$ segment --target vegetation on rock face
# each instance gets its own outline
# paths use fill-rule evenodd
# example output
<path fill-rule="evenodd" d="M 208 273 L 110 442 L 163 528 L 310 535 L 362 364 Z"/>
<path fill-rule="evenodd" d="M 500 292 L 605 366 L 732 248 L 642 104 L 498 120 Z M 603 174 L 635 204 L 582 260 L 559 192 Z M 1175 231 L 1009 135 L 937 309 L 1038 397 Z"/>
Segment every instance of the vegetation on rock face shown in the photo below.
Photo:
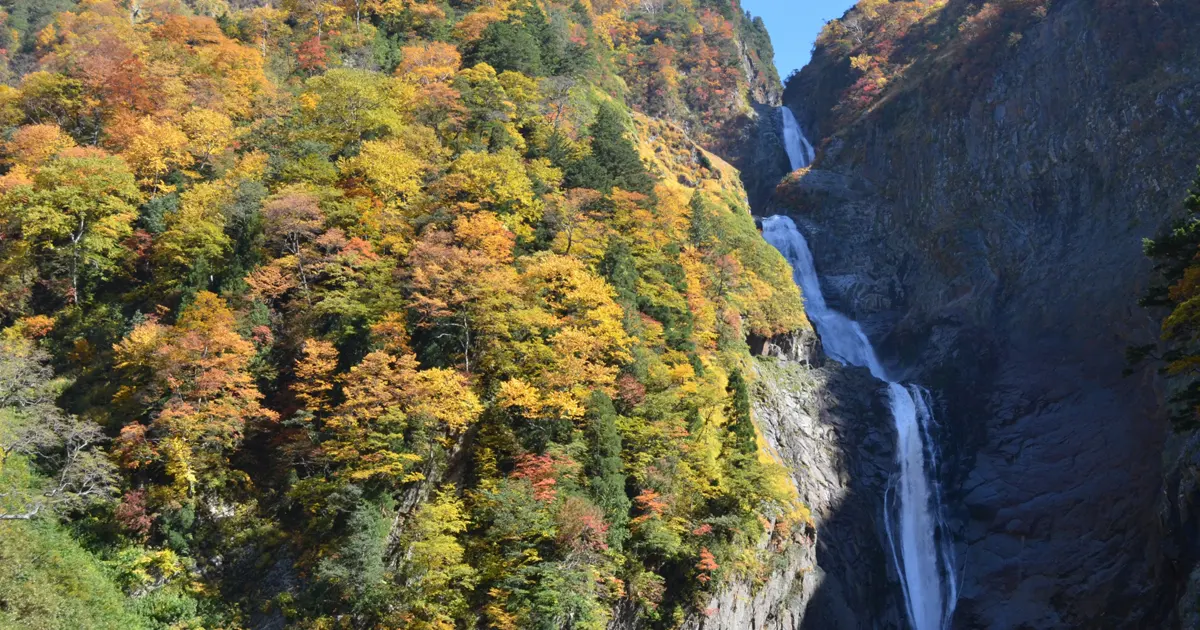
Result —
<path fill-rule="evenodd" d="M 1190 430 L 1200 427 L 1200 379 L 1197 371 L 1200 366 L 1200 262 L 1196 259 L 1200 248 L 1200 170 L 1184 203 L 1185 215 L 1159 238 L 1145 241 L 1145 252 L 1154 262 L 1160 281 L 1147 292 L 1140 303 L 1148 307 L 1164 307 L 1170 311 L 1162 321 L 1160 344 L 1131 348 L 1129 354 L 1131 361 L 1136 362 L 1152 357 L 1162 364 L 1161 371 L 1172 385 L 1170 400 L 1172 407 L 1171 419 L 1178 430 Z"/>
<path fill-rule="evenodd" d="M 829 22 L 818 37 L 814 57 L 818 66 L 843 68 L 844 86 L 833 115 L 837 126 L 848 125 L 888 95 L 901 89 L 910 74 L 926 79 L 930 77 L 946 77 L 938 89 L 946 95 L 945 101 L 952 104 L 957 97 L 974 93 L 977 87 L 989 78 L 992 65 L 1001 52 L 1020 43 L 1025 29 L 1046 16 L 1050 3 L 1045 0 L 997 0 L 981 3 L 951 2 L 947 0 L 861 0 L 840 19 Z"/>
<path fill-rule="evenodd" d="M 983 3 L 961 0 L 861 0 L 841 18 L 827 23 L 817 40 L 810 72 L 839 76 L 836 102 L 829 103 L 832 118 L 829 128 L 845 128 L 882 101 L 919 85 L 924 90 L 937 90 L 941 108 L 960 110 L 994 78 L 998 61 L 1005 58 L 1055 6 L 1048 0 L 991 0 Z M 1102 0 L 1094 10 L 1095 31 L 1115 52 L 1130 60 L 1131 79 L 1135 80 L 1139 60 L 1151 55 L 1170 59 L 1188 37 L 1185 25 L 1195 20 L 1195 7 L 1184 0 Z M 1153 28 L 1157 50 L 1118 50 L 1139 38 L 1129 36 L 1129 29 L 1147 30 Z M 1176 15 L 1169 28 L 1162 28 L 1162 13 Z"/>
<path fill-rule="evenodd" d="M 772 61 L 774 55 L 764 24 L 739 11 L 738 3 L 715 0 L 662 0 L 640 3 L 642 11 L 633 14 L 622 24 L 605 21 L 598 25 L 608 30 L 621 73 L 629 85 L 631 103 L 646 114 L 685 123 L 702 142 L 711 140 L 747 113 L 747 92 L 761 96 L 773 90 L 779 79 Z M 747 78 L 740 46 L 745 48 L 746 63 L 765 70 Z M 617 0 L 614 4 L 635 5 L 630 0 Z"/>
<path fill-rule="evenodd" d="M 618 605 L 657 627 L 671 627 L 729 578 L 754 579 L 767 570 L 762 541 L 784 542 L 799 509 L 782 472 L 759 448 L 746 399 L 747 335 L 771 336 L 807 326 L 787 265 L 756 233 L 734 170 L 690 141 L 676 122 L 703 137 L 744 111 L 751 82 L 742 71 L 739 41 L 766 67 L 770 42 L 734 3 L 378 0 L 252 2 L 243 0 L 34 2 L 6 2 L 0 118 L 0 624 L 27 627 L 240 627 L 267 618 L 299 628 L 603 628 Z"/>

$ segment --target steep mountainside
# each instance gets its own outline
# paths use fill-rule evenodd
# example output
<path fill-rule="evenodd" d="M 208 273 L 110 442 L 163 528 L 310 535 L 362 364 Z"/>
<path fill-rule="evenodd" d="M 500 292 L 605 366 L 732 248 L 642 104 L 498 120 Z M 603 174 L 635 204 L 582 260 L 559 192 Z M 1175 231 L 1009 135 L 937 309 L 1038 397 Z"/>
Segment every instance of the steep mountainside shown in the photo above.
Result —
<path fill-rule="evenodd" d="M 578 629 L 679 627 L 727 589 L 769 580 L 779 553 L 803 555 L 810 520 L 792 479 L 754 428 L 751 397 L 756 375 L 749 342 L 812 336 L 784 258 L 758 236 L 732 157 L 760 102 L 777 102 L 781 91 L 764 26 L 726 0 L 53 0 L 5 0 L 0 32 L 0 628 Z"/>
<path fill-rule="evenodd" d="M 813 63 L 788 83 L 785 98 L 819 150 L 815 167 L 787 178 L 764 213 L 788 212 L 807 233 L 830 297 L 837 307 L 866 323 L 894 366 L 935 391 L 949 433 L 945 499 L 957 522 L 964 581 L 954 626 L 968 628 L 1159 628 L 1179 622 L 1174 610 L 1195 559 L 1194 540 L 1180 525 L 1191 522 L 1191 496 L 1177 494 L 1172 466 L 1162 469 L 1167 429 L 1160 386 L 1150 367 L 1125 376 L 1125 348 L 1154 339 L 1158 324 L 1136 303 L 1152 279 L 1140 245 L 1172 219 L 1195 170 L 1200 132 L 1200 48 L 1186 30 L 1200 19 L 1200 8 L 1190 1 L 1072 0 L 1050 3 L 1022 0 L 975 4 L 953 0 L 946 3 L 865 1 L 822 34 Z"/>

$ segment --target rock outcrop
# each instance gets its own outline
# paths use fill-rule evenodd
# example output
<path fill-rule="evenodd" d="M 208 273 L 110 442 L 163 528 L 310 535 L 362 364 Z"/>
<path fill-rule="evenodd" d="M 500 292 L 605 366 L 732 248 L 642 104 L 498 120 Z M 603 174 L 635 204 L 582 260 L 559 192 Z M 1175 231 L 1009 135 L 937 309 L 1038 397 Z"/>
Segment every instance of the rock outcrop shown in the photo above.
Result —
<path fill-rule="evenodd" d="M 1153 22 L 1197 13 L 1194 5 L 1167 2 L 1140 27 L 1102 38 L 1094 1 L 1064 0 L 1018 39 L 995 68 L 994 78 L 962 105 L 950 107 L 917 79 L 848 128 L 831 129 L 829 85 L 841 85 L 817 65 L 788 86 L 788 102 L 823 149 L 813 170 L 789 178 L 766 213 L 787 212 L 807 234 L 830 304 L 861 322 L 889 361 L 935 393 L 947 437 L 943 445 L 946 497 L 959 536 L 963 581 L 954 628 L 1151 628 L 1178 625 L 1176 605 L 1187 586 L 1195 553 L 1195 485 L 1184 469 L 1162 467 L 1167 428 L 1157 376 L 1149 368 L 1125 377 L 1124 348 L 1156 337 L 1155 320 L 1136 303 L 1151 277 L 1140 243 L 1168 222 L 1195 172 L 1200 127 L 1200 45 L 1166 54 L 1138 52 L 1155 49 Z"/>

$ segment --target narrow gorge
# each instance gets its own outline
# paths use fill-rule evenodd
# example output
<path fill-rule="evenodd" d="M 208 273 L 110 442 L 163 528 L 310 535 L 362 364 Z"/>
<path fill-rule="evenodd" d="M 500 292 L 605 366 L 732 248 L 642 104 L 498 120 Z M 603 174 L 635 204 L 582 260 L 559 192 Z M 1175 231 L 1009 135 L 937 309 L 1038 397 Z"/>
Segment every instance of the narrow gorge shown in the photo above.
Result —
<path fill-rule="evenodd" d="M 871 375 L 886 386 L 889 407 L 896 433 L 897 471 L 890 480 L 885 495 L 885 530 L 891 559 L 899 577 L 909 622 L 916 630 L 939 629 L 944 627 L 952 615 L 957 599 L 957 582 L 954 543 L 944 523 L 941 490 L 936 480 L 938 447 L 933 434 L 933 417 L 927 402 L 928 393 L 916 385 L 907 386 L 891 381 L 859 325 L 826 306 L 806 241 L 789 218 L 776 216 L 764 220 L 764 237 L 783 254 L 795 270 L 796 281 L 804 291 L 806 311 L 813 321 L 827 355 L 846 365 L 867 368 Z"/>

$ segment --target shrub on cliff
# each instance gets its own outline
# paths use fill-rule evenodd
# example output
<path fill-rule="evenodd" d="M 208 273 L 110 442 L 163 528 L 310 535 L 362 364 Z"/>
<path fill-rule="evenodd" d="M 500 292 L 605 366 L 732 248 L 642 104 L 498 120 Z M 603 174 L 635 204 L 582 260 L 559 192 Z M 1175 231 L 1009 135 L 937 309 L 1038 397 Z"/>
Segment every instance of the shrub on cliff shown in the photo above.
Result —
<path fill-rule="evenodd" d="M 1190 430 L 1200 427 L 1200 337 L 1200 263 L 1196 260 L 1200 247 L 1200 170 L 1184 203 L 1185 215 L 1177 221 L 1160 237 L 1145 242 L 1145 252 L 1154 262 L 1159 279 L 1139 302 L 1144 306 L 1170 310 L 1162 320 L 1160 344 L 1130 348 L 1130 360 L 1135 363 L 1152 356 L 1161 366 L 1160 371 L 1174 384 L 1170 398 L 1173 422 L 1179 430 Z"/>

